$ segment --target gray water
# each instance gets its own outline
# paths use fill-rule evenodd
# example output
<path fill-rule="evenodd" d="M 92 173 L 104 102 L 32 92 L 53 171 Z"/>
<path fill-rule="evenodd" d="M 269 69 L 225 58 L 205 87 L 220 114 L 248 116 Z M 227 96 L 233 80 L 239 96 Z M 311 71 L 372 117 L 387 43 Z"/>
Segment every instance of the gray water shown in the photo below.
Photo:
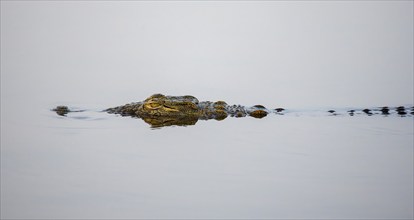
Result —
<path fill-rule="evenodd" d="M 223 121 L 199 121 L 195 126 L 181 127 L 169 127 L 153 130 L 141 120 L 91 112 L 69 114 L 67 118 L 55 115 L 44 105 L 14 119 L 6 118 L 2 120 L 2 216 L 7 218 L 217 218 L 412 218 L 413 203 L 413 118 L 374 116 L 315 116 L 271 115 L 263 119 L 247 118 L 230 118 Z"/>
<path fill-rule="evenodd" d="M 381 218 L 386 219 L 413 218 L 413 116 L 347 115 L 330 116 L 325 110 L 384 106 L 413 105 L 413 2 L 307 2 L 191 1 L 187 2 L 105 1 L 101 2 L 1 1 L 1 219 L 19 218 L 241 218 Z M 272 114 L 264 118 L 228 118 L 222 121 L 199 121 L 193 126 L 176 126 L 153 129 L 142 120 L 108 114 L 99 110 L 145 99 L 155 93 L 174 95 L 194 95 L 201 101 L 223 100 L 230 104 L 252 105 L 261 104 L 270 108 L 282 107 L 293 110 L 287 115 Z M 51 111 L 58 104 L 85 111 L 62 117 Z M 295 109 L 321 109 L 317 114 L 295 114 Z"/>

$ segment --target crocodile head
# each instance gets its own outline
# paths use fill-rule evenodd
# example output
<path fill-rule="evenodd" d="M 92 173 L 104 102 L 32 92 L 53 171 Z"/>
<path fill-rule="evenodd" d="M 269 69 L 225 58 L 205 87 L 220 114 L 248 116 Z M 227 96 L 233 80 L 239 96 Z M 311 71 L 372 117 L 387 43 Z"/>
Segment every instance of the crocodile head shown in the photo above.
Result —
<path fill-rule="evenodd" d="M 191 116 L 195 116 L 199 114 L 198 105 L 197 107 L 198 101 L 196 97 L 190 96 L 167 96 L 160 94 L 155 94 L 146 99 L 143 103 L 138 109 L 137 113 L 143 118 L 148 117 L 176 117 Z"/>

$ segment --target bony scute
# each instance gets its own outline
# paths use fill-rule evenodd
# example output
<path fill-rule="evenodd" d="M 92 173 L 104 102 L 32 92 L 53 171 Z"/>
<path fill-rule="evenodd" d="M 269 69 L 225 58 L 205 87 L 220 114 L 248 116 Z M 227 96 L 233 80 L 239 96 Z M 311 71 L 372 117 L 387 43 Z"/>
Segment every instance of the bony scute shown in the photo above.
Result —
<path fill-rule="evenodd" d="M 225 119 L 230 116 L 238 118 L 248 116 L 256 118 L 262 118 L 271 113 L 278 115 L 282 115 L 286 114 L 286 109 L 280 107 L 273 109 L 268 109 L 262 105 L 256 105 L 249 107 L 238 105 L 229 105 L 224 101 L 204 101 L 200 102 L 196 97 L 190 95 L 180 96 L 168 96 L 161 94 L 154 94 L 143 101 L 130 103 L 120 106 L 109 108 L 103 111 L 112 114 L 117 114 L 123 116 L 128 116 L 136 118 L 140 118 L 153 127 L 176 126 L 183 126 L 194 125 L 199 120 L 207 120 L 214 119 L 219 121 Z M 379 114 L 386 116 L 393 114 L 404 117 L 414 114 L 414 107 L 409 107 L 400 106 L 393 108 L 386 107 L 367 109 L 348 109 L 344 114 L 352 116 L 360 114 L 371 116 L 375 114 Z M 61 116 L 65 116 L 71 112 L 80 112 L 74 111 L 63 105 L 51 109 Z M 342 115 L 337 111 L 332 109 L 323 111 L 334 115 Z"/>

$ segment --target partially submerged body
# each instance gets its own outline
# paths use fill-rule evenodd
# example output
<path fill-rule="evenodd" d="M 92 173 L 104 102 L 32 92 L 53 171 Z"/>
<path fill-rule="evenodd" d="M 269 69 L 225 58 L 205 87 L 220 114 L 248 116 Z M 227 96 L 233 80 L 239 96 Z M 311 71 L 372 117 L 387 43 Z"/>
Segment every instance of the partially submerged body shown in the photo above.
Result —
<path fill-rule="evenodd" d="M 160 94 L 155 94 L 141 102 L 136 102 L 103 110 L 109 113 L 140 118 L 153 127 L 158 127 L 176 125 L 193 125 L 199 120 L 207 120 L 211 119 L 222 120 L 228 117 L 243 117 L 250 116 L 256 118 L 262 118 L 266 116 L 270 113 L 281 114 L 286 110 L 282 108 L 268 109 L 261 105 L 256 105 L 251 107 L 247 107 L 239 105 L 229 105 L 223 101 L 218 101 L 214 102 L 206 101 L 201 102 L 196 98 L 192 96 L 167 96 Z M 362 112 L 368 115 L 372 115 L 373 111 L 377 111 L 384 115 L 390 114 L 390 108 L 386 107 L 376 109 L 363 109 Z M 71 111 L 65 106 L 59 106 L 52 110 L 59 115 L 64 116 Z M 408 114 L 405 107 L 401 106 L 395 108 L 395 112 L 399 115 L 404 116 Z M 352 116 L 355 114 L 356 110 L 349 110 L 348 113 Z M 335 110 L 329 110 L 328 112 L 333 115 L 337 114 Z M 414 114 L 414 107 L 411 107 L 410 114 Z"/>
<path fill-rule="evenodd" d="M 62 116 L 66 116 L 68 113 L 73 112 L 83 112 L 83 110 L 70 110 L 69 107 L 65 106 L 58 106 L 55 108 L 51 110 L 54 111 L 59 115 Z"/>
<path fill-rule="evenodd" d="M 51 110 L 55 111 L 58 115 L 63 116 L 64 116 L 71 111 L 69 109 L 67 106 L 57 106 L 57 107 Z"/>
<path fill-rule="evenodd" d="M 120 114 L 124 116 L 130 116 L 143 118 L 146 117 L 196 117 L 202 119 L 223 119 L 228 116 L 243 117 L 249 115 L 253 117 L 260 118 L 265 116 L 270 112 L 262 106 L 258 105 L 251 107 L 246 107 L 238 105 L 229 105 L 223 101 L 211 102 L 209 101 L 199 102 L 198 99 L 192 96 L 165 96 L 161 94 L 155 94 L 146 99 L 145 101 L 132 103 L 108 109 L 106 111 L 110 113 Z"/>
<path fill-rule="evenodd" d="M 174 125 L 190 125 L 194 124 L 199 120 L 206 120 L 211 119 L 222 120 L 229 116 L 234 117 L 244 117 L 248 115 L 257 118 L 262 118 L 271 112 L 262 106 L 245 107 L 238 105 L 229 105 L 223 101 L 211 102 L 209 101 L 199 102 L 198 99 L 192 96 L 167 96 L 160 94 L 155 94 L 146 99 L 145 101 L 132 103 L 112 108 L 105 110 L 105 112 L 140 118 L 155 127 Z"/>

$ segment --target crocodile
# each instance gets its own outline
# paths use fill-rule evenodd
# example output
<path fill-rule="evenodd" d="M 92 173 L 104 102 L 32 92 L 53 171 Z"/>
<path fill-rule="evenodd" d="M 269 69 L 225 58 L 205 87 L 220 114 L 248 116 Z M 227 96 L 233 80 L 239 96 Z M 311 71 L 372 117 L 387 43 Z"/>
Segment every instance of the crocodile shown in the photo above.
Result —
<path fill-rule="evenodd" d="M 59 115 L 61 116 L 65 116 L 69 113 L 72 112 L 82 112 L 85 110 L 70 110 L 69 107 L 65 106 L 58 106 L 55 108 L 51 110 L 54 111 Z"/>
<path fill-rule="evenodd" d="M 223 120 L 228 117 L 244 117 L 248 116 L 256 118 L 262 118 L 271 113 L 282 115 L 285 109 L 283 108 L 268 109 L 262 105 L 256 105 L 249 107 L 238 105 L 229 105 L 223 101 L 218 101 L 214 102 L 208 101 L 204 101 L 200 102 L 196 97 L 188 95 L 184 96 L 168 96 L 161 94 L 154 94 L 143 101 L 131 103 L 106 109 L 103 111 L 112 114 L 118 114 L 122 116 L 128 116 L 136 118 L 140 118 L 150 125 L 154 128 L 175 125 L 182 126 L 193 125 L 199 120 L 207 120 L 212 119 L 219 120 Z M 388 115 L 395 112 L 402 117 L 410 114 L 414 115 L 414 107 L 407 108 L 403 106 L 399 106 L 392 109 L 388 107 L 382 107 L 374 109 L 350 110 L 347 112 L 351 117 L 359 111 L 367 115 L 379 114 Z M 66 106 L 59 106 L 53 109 L 58 115 L 63 116 L 72 111 Z M 339 115 L 335 110 L 326 111 L 332 115 Z M 407 113 L 407 109 L 409 112 L 411 108 L 411 112 Z"/>
<path fill-rule="evenodd" d="M 112 108 L 106 109 L 105 112 L 117 114 L 124 116 L 130 116 L 142 119 L 153 127 L 158 127 L 174 125 L 194 125 L 199 120 L 210 120 L 208 119 L 222 120 L 229 116 L 234 117 L 245 117 L 248 115 L 252 117 L 259 118 L 265 117 L 270 111 L 263 106 L 257 105 L 251 107 L 247 107 L 239 105 L 229 105 L 223 101 L 215 101 L 217 102 L 206 101 L 200 102 L 196 97 L 187 95 L 185 96 L 167 96 L 160 94 L 155 94 L 140 102 L 136 102 Z"/>

